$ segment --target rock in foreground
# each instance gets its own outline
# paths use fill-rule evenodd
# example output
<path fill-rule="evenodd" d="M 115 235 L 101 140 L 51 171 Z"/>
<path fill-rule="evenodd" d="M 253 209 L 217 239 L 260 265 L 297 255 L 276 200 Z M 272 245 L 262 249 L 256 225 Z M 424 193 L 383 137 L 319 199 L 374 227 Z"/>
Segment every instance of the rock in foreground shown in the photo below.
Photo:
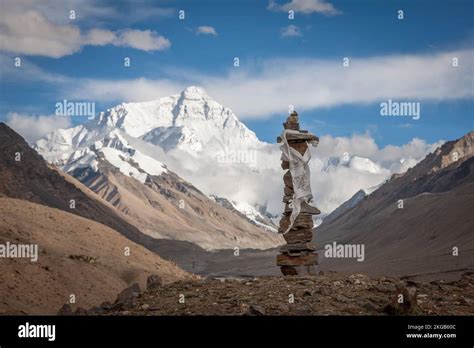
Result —
<path fill-rule="evenodd" d="M 312 276 L 266 277 L 243 279 L 220 279 L 210 278 L 193 281 L 181 281 L 163 286 L 140 294 L 133 307 L 122 310 L 109 309 L 104 312 L 105 315 L 387 315 L 386 307 L 392 303 L 400 290 L 407 287 L 416 288 L 416 306 L 410 314 L 417 315 L 474 315 L 474 276 L 468 272 L 458 281 L 435 281 L 428 284 L 395 278 L 370 278 L 361 274 L 347 275 L 331 272 Z"/>

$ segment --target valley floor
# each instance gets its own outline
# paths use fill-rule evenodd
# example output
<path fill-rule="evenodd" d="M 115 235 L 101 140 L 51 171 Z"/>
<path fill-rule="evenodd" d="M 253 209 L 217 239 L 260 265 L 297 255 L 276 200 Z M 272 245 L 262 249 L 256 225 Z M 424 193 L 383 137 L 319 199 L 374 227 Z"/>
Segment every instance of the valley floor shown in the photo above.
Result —
<path fill-rule="evenodd" d="M 133 298 L 128 305 L 111 305 L 92 310 L 87 314 L 112 315 L 385 315 L 391 312 L 386 308 L 396 297 L 399 292 L 397 285 L 408 289 L 417 290 L 416 303 L 411 314 L 418 315 L 474 315 L 474 276 L 470 273 L 465 273 L 458 281 L 448 281 L 438 280 L 430 282 L 421 282 L 388 277 L 370 278 L 362 274 L 346 275 L 334 272 L 321 272 L 316 276 L 293 277 L 225 278 L 205 278 L 193 281 L 180 281 L 162 286 L 153 290 L 144 292 Z M 295 303 L 290 303 L 293 298 Z"/>

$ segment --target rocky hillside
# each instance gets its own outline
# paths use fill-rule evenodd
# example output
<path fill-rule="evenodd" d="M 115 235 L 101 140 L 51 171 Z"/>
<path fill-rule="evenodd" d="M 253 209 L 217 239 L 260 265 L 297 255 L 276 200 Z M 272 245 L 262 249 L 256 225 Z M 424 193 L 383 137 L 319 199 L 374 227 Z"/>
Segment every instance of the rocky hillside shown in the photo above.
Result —
<path fill-rule="evenodd" d="M 177 240 L 192 242 L 207 250 L 220 249 L 248 248 L 265 249 L 282 244 L 281 236 L 267 229 L 261 227 L 255 222 L 249 220 L 246 216 L 232 208 L 228 208 L 219 204 L 205 195 L 194 186 L 168 170 L 158 175 L 148 175 L 143 183 L 125 175 L 115 167 L 109 164 L 107 160 L 99 158 L 96 171 L 89 167 L 85 168 L 77 168 L 70 173 L 96 193 L 126 215 L 141 231 L 154 238 Z"/>
<path fill-rule="evenodd" d="M 8 197 L 21 199 L 55 208 L 81 216 L 106 225 L 130 238 L 138 239 L 142 233 L 134 226 L 124 219 L 111 207 L 94 195 L 82 185 L 72 178 L 59 172 L 47 164 L 39 154 L 30 147 L 22 137 L 3 123 L 0 123 L 0 195 Z"/>
<path fill-rule="evenodd" d="M 320 248 L 335 241 L 341 244 L 365 244 L 365 260 L 359 263 L 354 259 L 330 259 L 321 257 L 321 268 L 363 272 L 375 274 L 408 275 L 428 276 L 437 274 L 443 277 L 474 269 L 472 254 L 474 250 L 474 216 L 472 212 L 474 208 L 474 131 L 459 139 L 448 142 L 404 174 L 394 177 L 343 214 L 328 223 L 323 223 L 316 231 L 316 242 Z"/>
<path fill-rule="evenodd" d="M 37 244 L 40 251 L 39 259 L 36 263 L 29 260 L 13 258 L 2 259 L 0 266 L 2 277 L 0 292 L 3 296 L 0 311 L 7 314 L 21 313 L 36 314 L 55 313 L 58 305 L 67 301 L 67 297 L 73 292 L 81 303 L 96 304 L 114 295 L 121 289 L 133 282 L 142 282 L 151 274 L 158 274 L 167 282 L 185 278 L 187 274 L 172 263 L 138 245 L 134 241 L 151 249 L 157 242 L 144 234 L 129 222 L 126 217 L 75 179 L 52 168 L 17 134 L 4 124 L 0 122 L 0 240 L 2 244 Z M 125 248 L 130 248 L 130 258 L 125 257 Z"/>
<path fill-rule="evenodd" d="M 143 183 L 122 173 L 120 169 L 112 165 L 102 157 L 97 159 L 97 171 L 93 170 L 89 167 L 75 169 L 72 173 L 85 184 L 82 185 L 68 175 L 60 172 L 46 164 L 42 157 L 35 151 L 17 134 L 4 124 L 0 122 L 0 178 L 0 192 L 10 197 L 24 199 L 67 211 L 105 224 L 119 231 L 131 239 L 144 245 L 148 245 L 152 239 L 161 238 L 190 241 L 209 249 L 219 248 L 251 247 L 264 249 L 281 244 L 282 238 L 277 234 L 259 227 L 233 211 L 218 204 L 203 194 L 192 185 L 168 170 L 156 175 L 146 174 Z M 91 199 L 86 186 L 104 200 Z M 22 159 L 17 162 L 15 157 L 18 152 Z M 71 200 L 74 200 L 75 208 L 70 208 Z M 106 148 L 113 152 L 113 148 Z"/>

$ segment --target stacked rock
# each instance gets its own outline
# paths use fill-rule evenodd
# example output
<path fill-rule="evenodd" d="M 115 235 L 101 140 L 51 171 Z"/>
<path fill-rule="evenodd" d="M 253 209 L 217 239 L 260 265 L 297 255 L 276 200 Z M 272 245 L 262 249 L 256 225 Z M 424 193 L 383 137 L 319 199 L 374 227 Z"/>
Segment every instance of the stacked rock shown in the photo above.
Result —
<path fill-rule="evenodd" d="M 282 143 L 282 169 L 287 170 L 283 177 L 284 185 L 284 192 L 283 201 L 285 205 L 283 216 L 280 222 L 279 231 L 284 237 L 287 243 L 280 248 L 281 253 L 277 257 L 277 263 L 284 275 L 295 275 L 314 274 L 317 263 L 316 246 L 311 242 L 313 237 L 313 215 L 321 214 L 319 210 L 309 204 L 312 199 L 308 164 L 310 156 L 308 144 L 316 146 L 319 141 L 318 137 L 304 130 L 300 130 L 297 112 L 292 112 L 283 125 L 285 130 L 277 139 L 277 143 Z"/>

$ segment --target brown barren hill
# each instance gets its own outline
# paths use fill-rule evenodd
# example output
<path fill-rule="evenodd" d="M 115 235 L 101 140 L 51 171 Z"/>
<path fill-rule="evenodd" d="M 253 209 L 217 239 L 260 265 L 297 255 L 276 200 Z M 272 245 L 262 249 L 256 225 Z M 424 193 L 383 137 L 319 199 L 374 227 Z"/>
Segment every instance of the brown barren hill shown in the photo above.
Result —
<path fill-rule="evenodd" d="M 21 199 L 59 209 L 106 225 L 119 232 L 129 239 L 151 250 L 156 250 L 159 241 L 143 233 L 123 214 L 71 176 L 49 166 L 38 153 L 29 146 L 23 138 L 5 124 L 0 122 L 0 197 L 4 196 Z M 74 208 L 70 208 L 73 201 Z"/>
<path fill-rule="evenodd" d="M 52 168 L 16 133 L 5 124 L 0 123 L 0 239 L 5 246 L 6 242 L 24 244 L 37 243 L 42 252 L 37 264 L 24 259 L 0 258 L 0 268 L 3 279 L 0 290 L 2 301 L 0 308 L 4 313 L 32 313 L 36 314 L 55 313 L 60 305 L 67 302 L 70 294 L 82 294 L 78 305 L 89 305 L 100 300 L 114 300 L 117 293 L 132 282 L 141 281 L 149 274 L 162 274 L 166 281 L 181 279 L 186 273 L 167 261 L 137 245 L 133 241 L 150 248 L 158 242 L 144 234 L 124 218 L 121 213 L 73 178 Z M 123 258 L 126 245 L 134 250 L 129 258 Z M 94 260 L 102 260 L 97 265 Z"/>
<path fill-rule="evenodd" d="M 71 174 L 101 197 L 106 200 L 125 215 L 130 221 L 142 231 L 153 238 L 176 240 L 191 242 L 207 250 L 242 248 L 268 249 L 283 244 L 282 236 L 266 229 L 248 220 L 246 216 L 219 203 L 209 198 L 194 186 L 169 170 L 158 176 L 148 175 L 145 184 L 122 173 L 103 158 L 99 158 L 97 172 L 89 167 L 76 169 Z"/>
<path fill-rule="evenodd" d="M 317 228 L 315 241 L 320 249 L 334 242 L 341 244 L 363 244 L 365 248 L 365 260 L 361 262 L 351 259 L 325 258 L 322 249 L 320 269 L 353 272 L 362 272 L 375 275 L 410 276 L 421 278 L 434 278 L 441 279 L 456 278 L 465 271 L 474 271 L 474 131 L 459 139 L 447 142 L 405 173 L 395 175 L 387 182 L 348 211 Z"/>
<path fill-rule="evenodd" d="M 65 180 L 64 176 L 57 171 L 49 167 L 40 155 L 28 145 L 24 139 L 4 123 L 0 123 L 0 194 L 8 197 L 22 199 L 66 211 L 104 224 L 120 232 L 129 238 L 136 240 L 140 238 L 141 233 L 137 228 L 120 217 L 112 207 L 105 204 L 98 199 L 91 199 L 89 193 L 84 193 L 78 185 L 74 183 L 72 178 Z"/>
<path fill-rule="evenodd" d="M 149 275 L 156 274 L 162 277 L 164 283 L 185 279 L 191 276 L 171 263 L 162 259 L 157 255 L 130 241 L 111 228 L 93 221 L 59 210 L 21 200 L 2 197 L 0 201 L 0 244 L 38 244 L 38 261 L 34 262 L 25 258 L 0 258 L 0 314 L 56 314 L 59 308 L 70 299 L 71 294 L 75 295 L 76 303 L 73 307 L 90 307 L 99 305 L 103 301 L 113 301 L 119 292 L 133 283 L 139 283 L 143 290 Z M 128 257 L 126 250 L 131 250 Z"/>

